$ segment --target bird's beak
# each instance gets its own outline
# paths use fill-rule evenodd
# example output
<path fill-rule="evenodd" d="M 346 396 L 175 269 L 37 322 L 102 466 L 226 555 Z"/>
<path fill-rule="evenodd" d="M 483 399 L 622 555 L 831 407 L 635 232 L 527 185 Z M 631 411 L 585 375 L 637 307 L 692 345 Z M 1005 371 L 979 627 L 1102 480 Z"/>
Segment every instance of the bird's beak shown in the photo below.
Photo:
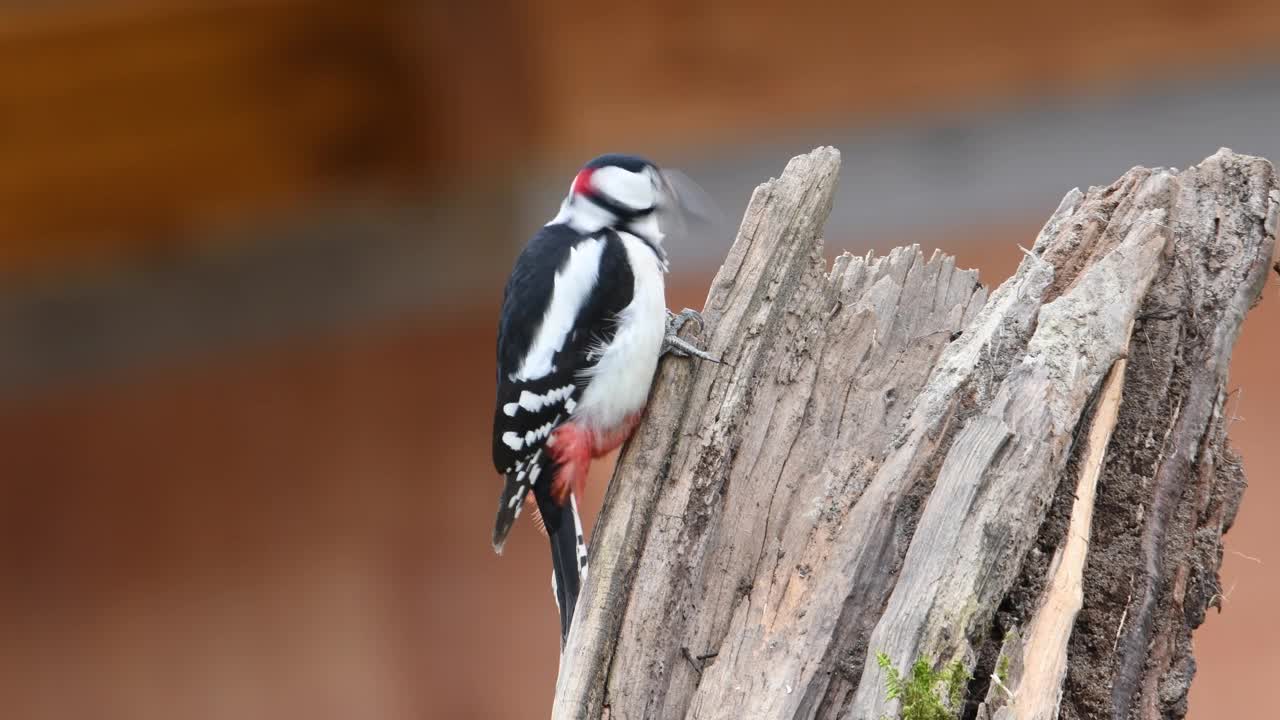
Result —
<path fill-rule="evenodd" d="M 684 173 L 677 170 L 666 169 L 661 172 L 670 197 L 674 200 L 685 220 L 717 227 L 724 224 L 724 216 L 715 202 L 708 193 Z"/>
<path fill-rule="evenodd" d="M 664 214 L 666 220 L 660 219 L 664 234 L 677 237 L 684 243 L 713 243 L 730 231 L 723 213 L 708 193 L 685 174 L 676 170 L 664 170 L 661 176 L 672 205 Z"/>

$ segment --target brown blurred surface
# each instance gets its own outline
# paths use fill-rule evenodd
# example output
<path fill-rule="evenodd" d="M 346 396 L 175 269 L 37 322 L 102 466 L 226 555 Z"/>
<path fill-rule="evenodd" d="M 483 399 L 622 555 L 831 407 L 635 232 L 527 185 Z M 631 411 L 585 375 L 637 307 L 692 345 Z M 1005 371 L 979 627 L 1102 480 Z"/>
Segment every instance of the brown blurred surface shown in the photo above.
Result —
<path fill-rule="evenodd" d="M 806 3 L 781 12 L 775 4 L 726 0 L 700 3 L 501 0 L 468 3 L 403 0 L 126 0 L 110 3 L 78 1 L 36 6 L 0 4 L 0 264 L 0 280 L 192 254 L 205 225 L 298 211 L 338 193 L 397 195 L 460 182 L 501 183 L 509 173 L 548 157 L 589 156 L 621 146 L 693 145 L 785 132 L 792 129 L 897 118 L 911 113 L 987 108 L 1017 99 L 1168 83 L 1273 51 L 1280 4 L 1266 0 L 1220 2 L 1083 0 L 1059 11 L 1033 11 L 1013 0 L 978 4 Z"/>
<path fill-rule="evenodd" d="M 420 174 L 422 148 L 414 141 L 425 128 L 419 99 L 422 64 L 413 54 L 418 41 L 386 2 L 348 3 L 337 0 L 124 3 L 114 8 L 91 3 L 56 12 L 0 11 L 0 197 L 0 276 L 38 272 L 62 265 L 100 264 L 124 257 L 163 257 L 180 251 L 191 230 L 221 217 L 283 210 L 326 192 L 357 187 L 392 187 Z"/>
<path fill-rule="evenodd" d="M 1066 5 L 1039 5 L 1011 0 L 977 3 L 926 2 L 912 3 L 807 2 L 784 6 L 756 1 L 602 3 L 582 0 L 538 4 L 530 15 L 543 92 L 547 148 L 583 154 L 621 139 L 652 136 L 655 116 L 694 142 L 845 121 L 896 118 L 910 112 L 985 108 L 1019 98 L 1131 86 L 1136 81 L 1156 84 L 1212 69 L 1216 64 L 1274 51 L 1280 4 L 1264 0 L 1206 3 L 1193 0 L 1079 1 Z M 626 68 L 594 60 L 607 57 L 626 47 Z"/>
<path fill-rule="evenodd" d="M 545 718 L 556 672 L 556 620 L 543 539 L 522 523 L 500 559 L 487 544 L 499 482 L 488 461 L 497 283 L 520 239 L 522 187 L 549 160 L 570 164 L 602 150 L 718 147 L 727 168 L 758 144 L 816 128 L 886 128 L 955 111 L 1059 113 L 1051 98 L 1152 88 L 1199 77 L 1223 85 L 1274 52 L 1280 5 L 1270 0 L 1078 2 L 1068 7 L 1014 3 L 841 3 L 675 2 L 344 0 L 65 0 L 0 6 L 0 329 L 40 346 L 22 359 L 56 366 L 18 400 L 0 400 L 0 717 L 21 720 L 219 718 Z M 1192 718 L 1267 717 L 1254 691 L 1280 670 L 1280 637 L 1270 616 L 1280 552 L 1280 527 L 1270 521 L 1280 400 L 1271 359 L 1280 349 L 1280 294 L 1273 278 L 1235 353 L 1231 429 L 1252 480 L 1223 567 L 1226 607 L 1196 635 L 1200 672 L 1191 696 Z M 881 249 L 911 241 L 947 249 L 993 284 L 1011 272 L 1049 206 L 959 232 L 861 239 Z M 987 163 L 946 120 L 909 137 L 938 161 L 908 166 L 898 187 L 918 188 L 921 175 L 972 183 Z M 1066 153 L 1105 152 L 1079 143 L 1162 132 L 1125 116 L 1091 136 L 1042 134 Z M 668 297 L 671 307 L 700 306 L 707 278 L 683 276 Z M 600 463 L 585 502 L 591 522 L 610 468 Z M 1220 117 L 1211 97 L 1204 115 L 1182 109 L 1186 126 Z M 871 182 L 868 172 L 850 161 L 845 177 Z M 468 291 L 490 305 L 449 303 Z M 333 315 L 348 324 L 294 326 Z M 1188 137 L 1165 128 L 1169 148 Z M 101 277 L 109 291 L 84 291 Z"/>
<path fill-rule="evenodd" d="M 486 541 L 499 482 L 488 460 L 494 306 L 458 311 L 441 324 L 424 317 L 418 330 L 388 332 L 355 345 L 320 342 L 203 367 L 177 369 L 74 394 L 46 397 L 0 412 L 0 454 L 7 468 L 0 490 L 0 638 L 0 692 L 9 718 L 198 718 L 538 718 L 546 715 L 556 674 L 556 623 L 542 538 L 522 522 L 503 557 L 495 557 Z M 1229 554 L 1224 567 L 1225 613 L 1212 615 L 1196 639 L 1200 672 L 1192 693 L 1192 717 L 1261 717 L 1254 697 L 1238 688 L 1261 686 L 1280 669 L 1270 614 L 1279 582 L 1269 569 L 1280 533 L 1266 518 L 1280 495 L 1269 472 L 1280 460 L 1272 429 L 1280 422 L 1280 399 L 1270 358 L 1280 350 L 1280 299 L 1274 281 L 1248 321 L 1232 369 L 1232 411 L 1244 417 L 1230 428 L 1252 481 L 1228 548 L 1261 559 L 1260 564 Z M 1034 230 L 986 232 L 987 242 L 958 242 L 960 264 L 980 267 L 988 284 L 1009 274 Z M 673 288 L 669 304 L 700 306 L 704 278 Z M 596 466 L 587 501 L 589 524 L 602 495 L 608 467 Z"/>

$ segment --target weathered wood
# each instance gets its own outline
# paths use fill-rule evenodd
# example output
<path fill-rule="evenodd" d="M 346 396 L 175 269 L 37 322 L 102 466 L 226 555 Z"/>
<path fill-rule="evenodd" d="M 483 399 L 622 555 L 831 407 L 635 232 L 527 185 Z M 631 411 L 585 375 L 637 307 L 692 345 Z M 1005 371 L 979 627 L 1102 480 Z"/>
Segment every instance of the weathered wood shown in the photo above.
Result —
<path fill-rule="evenodd" d="M 1024 642 L 1015 630 L 1001 647 L 1002 656 L 1010 661 L 999 663 L 991 675 L 990 701 L 978 709 L 980 717 L 1040 719 L 1052 720 L 1057 717 L 1062 692 L 1061 687 L 1066 670 L 1068 644 L 1075 619 L 1083 603 L 1083 575 L 1097 487 L 1106 451 L 1117 421 L 1127 360 L 1124 356 L 1118 358 L 1106 378 L 1087 434 L 1074 493 L 1066 541 L 1051 561 L 1046 588 L 1038 610 L 1026 625 Z M 1009 689 L 1011 664 L 1017 653 L 1017 694 Z M 1131 336 L 1132 324 L 1124 335 Z M 1007 703 L 1009 709 L 999 709 Z"/>
<path fill-rule="evenodd" d="M 917 248 L 899 248 L 882 257 L 840 257 L 828 273 L 819 241 L 840 159 L 826 147 L 793 160 L 781 177 L 757 189 L 732 250 L 707 296 L 705 341 L 728 365 L 664 362 L 646 421 L 622 455 L 593 538 L 592 569 L 563 660 L 553 715 L 558 718 L 875 718 L 895 712 L 874 657 L 884 651 L 901 668 L 923 656 L 938 666 L 959 659 L 971 672 L 967 716 L 1053 717 L 1060 705 L 1064 717 L 1179 715 L 1191 674 L 1189 635 L 1216 594 L 1222 532 L 1229 526 L 1244 485 L 1220 424 L 1227 362 L 1245 313 L 1260 293 L 1273 246 L 1280 195 L 1269 163 L 1223 151 L 1187 171 L 1134 169 L 1110 187 L 1069 192 L 1011 278 L 988 298 L 975 277 L 938 252 L 926 262 Z M 1116 580 L 1133 576 L 1133 597 L 1116 596 Z"/>

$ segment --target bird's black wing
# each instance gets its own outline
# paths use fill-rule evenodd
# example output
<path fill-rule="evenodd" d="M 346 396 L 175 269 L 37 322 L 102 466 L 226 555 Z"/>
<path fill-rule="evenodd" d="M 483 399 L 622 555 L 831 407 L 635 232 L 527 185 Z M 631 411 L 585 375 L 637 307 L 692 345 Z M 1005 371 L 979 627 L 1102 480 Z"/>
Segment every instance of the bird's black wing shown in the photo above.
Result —
<path fill-rule="evenodd" d="M 584 375 L 598 359 L 597 352 L 613 339 L 619 313 L 632 301 L 634 278 L 623 243 L 616 233 L 608 230 L 594 236 L 583 236 L 565 225 L 551 225 L 541 229 L 519 257 L 505 290 L 497 351 L 497 390 L 493 431 L 493 460 L 496 469 L 505 476 L 493 538 L 495 547 L 500 549 L 527 493 L 533 491 L 549 533 L 554 534 L 560 527 L 562 509 L 550 499 L 551 481 L 555 470 L 543 444 L 552 431 L 572 415 L 588 379 Z M 537 341 L 557 292 L 574 297 L 573 283 L 590 289 L 577 294 L 572 314 L 573 318 L 544 371 L 521 375 L 526 359 Z M 582 272 L 582 262 L 570 268 L 572 253 L 588 251 L 590 243 L 600 243 L 598 263 L 591 263 L 596 277 L 589 283 L 565 274 L 570 270 Z"/>

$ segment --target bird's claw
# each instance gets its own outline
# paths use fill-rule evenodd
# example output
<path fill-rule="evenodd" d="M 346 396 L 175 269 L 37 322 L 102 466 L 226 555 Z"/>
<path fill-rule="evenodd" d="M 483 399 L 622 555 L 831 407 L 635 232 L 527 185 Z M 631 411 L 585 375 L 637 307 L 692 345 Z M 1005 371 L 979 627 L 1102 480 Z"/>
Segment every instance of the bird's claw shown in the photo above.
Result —
<path fill-rule="evenodd" d="M 703 318 L 697 311 L 686 308 L 677 314 L 667 310 L 667 326 L 661 354 L 669 353 L 678 357 L 695 357 L 718 364 L 720 360 L 710 355 L 705 351 L 679 337 L 679 332 L 689 320 L 696 320 L 701 330 L 704 326 Z"/>
<path fill-rule="evenodd" d="M 686 323 L 691 320 L 696 320 L 700 330 L 704 328 L 704 322 L 702 317 L 699 312 L 685 307 L 679 314 L 673 313 L 669 308 L 667 311 L 667 336 L 677 335 Z"/>

